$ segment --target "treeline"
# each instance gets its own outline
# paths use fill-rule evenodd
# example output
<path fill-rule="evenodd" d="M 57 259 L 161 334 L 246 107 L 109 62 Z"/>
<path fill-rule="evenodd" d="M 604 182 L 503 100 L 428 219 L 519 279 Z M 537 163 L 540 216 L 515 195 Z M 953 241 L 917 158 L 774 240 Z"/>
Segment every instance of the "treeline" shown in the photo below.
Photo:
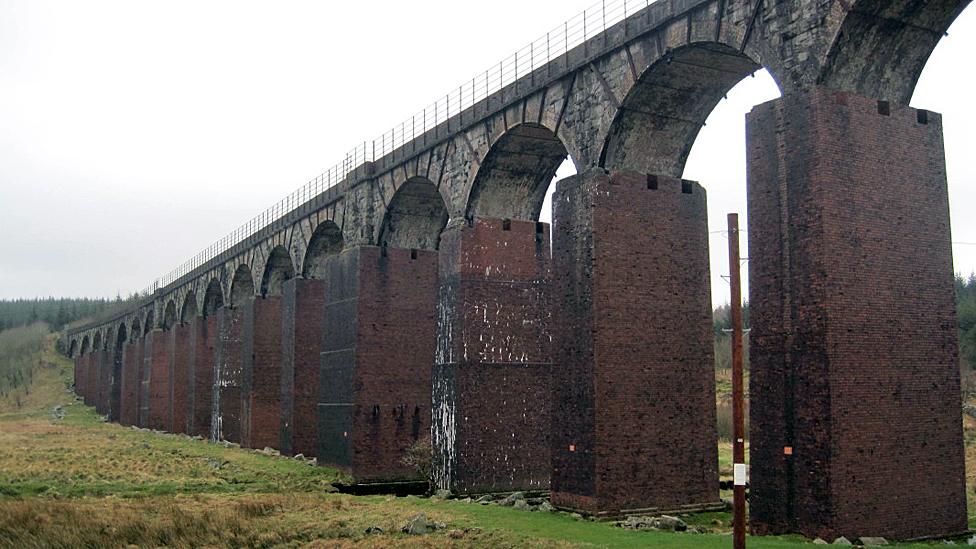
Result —
<path fill-rule="evenodd" d="M 40 322 L 46 323 L 54 330 L 60 330 L 70 323 L 83 319 L 94 318 L 110 311 L 114 310 L 127 301 L 119 297 L 115 299 L 69 298 L 56 298 L 51 297 L 40 299 L 30 299 L 0 300 L 0 332 L 13 328 L 30 325 Z"/>
<path fill-rule="evenodd" d="M 28 391 L 33 380 L 36 365 L 38 361 L 48 333 L 48 327 L 42 323 L 35 323 L 28 326 L 19 326 L 0 332 L 0 399 L 6 398 L 8 394 L 22 389 Z"/>
<path fill-rule="evenodd" d="M 960 354 L 960 359 L 964 368 L 971 370 L 976 370 L 976 274 L 972 274 L 966 279 L 957 276 L 955 282 L 959 332 Z"/>

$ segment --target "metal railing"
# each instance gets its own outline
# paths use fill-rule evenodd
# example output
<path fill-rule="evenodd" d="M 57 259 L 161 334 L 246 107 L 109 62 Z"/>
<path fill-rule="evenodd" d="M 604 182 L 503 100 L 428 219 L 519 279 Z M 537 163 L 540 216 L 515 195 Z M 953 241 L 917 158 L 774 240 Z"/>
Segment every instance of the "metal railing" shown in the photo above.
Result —
<path fill-rule="evenodd" d="M 389 154 L 509 85 L 554 61 L 630 16 L 649 7 L 651 0 L 608 0 L 594 5 L 463 84 L 372 141 L 364 141 L 346 154 L 343 160 L 229 234 L 217 241 L 177 268 L 152 282 L 142 293 L 147 297 L 190 273 L 340 182 L 353 170 L 367 161 L 375 161 Z"/>

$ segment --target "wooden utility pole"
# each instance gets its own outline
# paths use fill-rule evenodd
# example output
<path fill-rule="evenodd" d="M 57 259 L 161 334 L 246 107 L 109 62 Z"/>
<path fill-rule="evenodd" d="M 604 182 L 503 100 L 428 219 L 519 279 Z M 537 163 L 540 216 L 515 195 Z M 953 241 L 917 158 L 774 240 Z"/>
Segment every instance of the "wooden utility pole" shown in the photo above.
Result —
<path fill-rule="evenodd" d="M 745 463 L 744 400 L 743 367 L 743 325 L 740 268 L 738 215 L 730 212 L 728 220 L 729 259 L 731 292 L 732 350 L 733 427 L 733 468 L 734 472 L 733 501 L 733 549 L 745 549 L 745 494 L 747 471 Z"/>

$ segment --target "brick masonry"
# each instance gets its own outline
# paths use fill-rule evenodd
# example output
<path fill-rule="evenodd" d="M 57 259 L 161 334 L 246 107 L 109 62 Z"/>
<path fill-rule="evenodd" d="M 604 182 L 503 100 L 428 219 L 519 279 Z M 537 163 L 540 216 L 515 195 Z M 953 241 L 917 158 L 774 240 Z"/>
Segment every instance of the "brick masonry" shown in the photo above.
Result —
<path fill-rule="evenodd" d="M 109 347 L 98 351 L 97 356 L 96 388 L 95 393 L 95 407 L 97 412 L 102 415 L 109 415 L 109 401 L 112 361 L 112 352 Z"/>
<path fill-rule="evenodd" d="M 170 329 L 170 376 L 169 381 L 171 432 L 178 433 L 188 433 L 188 402 L 190 363 L 192 356 L 190 341 L 192 330 L 190 325 L 179 324 Z"/>
<path fill-rule="evenodd" d="M 148 428 L 166 431 L 171 431 L 171 416 L 170 381 L 171 373 L 170 348 L 172 329 L 167 331 L 154 330 L 146 336 L 152 338 L 148 378 Z"/>
<path fill-rule="evenodd" d="M 125 341 L 117 343 L 113 352 L 110 376 L 109 403 L 109 420 L 115 422 L 119 422 L 121 415 L 121 389 L 123 372 L 125 357 Z"/>
<path fill-rule="evenodd" d="M 143 340 L 136 335 L 125 348 L 122 372 L 120 399 L 120 424 L 125 425 L 136 425 L 138 421 L 138 403 L 139 373 L 143 355 Z"/>
<path fill-rule="evenodd" d="M 552 444 L 552 504 L 589 513 L 616 514 L 624 510 L 651 509 L 666 510 L 719 502 L 715 419 L 715 397 L 706 197 L 698 183 L 631 172 L 609 174 L 597 169 L 559 181 L 553 200 L 556 231 L 553 238 L 554 350 Z"/>
<path fill-rule="evenodd" d="M 550 263 L 549 229 L 547 224 L 514 220 L 479 219 L 450 227 L 443 233 L 440 242 L 437 346 L 433 384 L 435 476 L 436 487 L 459 493 L 501 492 L 515 490 L 545 490 L 549 488 L 550 452 L 549 446 L 551 346 L 549 331 L 550 314 L 547 291 Z"/>
<path fill-rule="evenodd" d="M 218 330 L 217 317 L 212 315 L 207 317 L 194 317 L 191 322 L 191 352 L 193 368 L 188 380 L 191 392 L 188 397 L 188 406 L 190 415 L 188 428 L 191 435 L 207 437 L 211 437 L 211 426 L 214 383 L 215 343 Z"/>
<path fill-rule="evenodd" d="M 211 439 L 241 443 L 241 414 L 243 375 L 243 345 L 242 341 L 243 309 L 222 307 L 216 313 L 218 330 L 215 346 L 215 367 L 211 427 Z"/>
<path fill-rule="evenodd" d="M 244 313 L 242 331 L 243 350 L 242 355 L 243 364 L 242 421 L 241 443 L 243 447 L 251 448 L 278 447 L 280 442 L 281 382 L 282 354 L 281 295 L 255 298 L 242 307 Z"/>
<path fill-rule="evenodd" d="M 301 454 L 307 457 L 315 456 L 317 392 L 319 387 L 320 356 L 324 335 L 325 303 L 326 283 L 321 280 L 295 278 L 284 282 L 282 300 L 282 365 L 281 390 L 280 450 L 287 455 Z"/>
<path fill-rule="evenodd" d="M 435 337 L 435 320 L 437 253 L 429 251 L 371 247 L 355 247 L 328 261 L 325 324 L 320 380 L 318 458 L 320 463 L 335 465 L 349 472 L 358 483 L 383 482 L 416 479 L 419 473 L 400 462 L 408 448 L 428 433 L 430 428 L 431 370 Z"/>
<path fill-rule="evenodd" d="M 796 531 L 822 537 L 874 535 L 902 539 L 962 532 L 967 526 L 959 373 L 947 193 L 941 122 L 939 115 L 816 87 L 808 93 L 792 95 L 755 107 L 747 119 L 751 318 L 751 528 L 757 534 Z"/>

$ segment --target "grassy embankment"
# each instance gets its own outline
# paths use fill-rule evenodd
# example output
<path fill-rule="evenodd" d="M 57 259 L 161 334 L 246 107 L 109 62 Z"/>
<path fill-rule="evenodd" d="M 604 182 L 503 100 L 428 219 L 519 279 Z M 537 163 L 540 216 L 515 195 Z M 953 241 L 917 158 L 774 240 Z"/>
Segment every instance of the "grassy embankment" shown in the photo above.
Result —
<path fill-rule="evenodd" d="M 134 546 L 213 547 L 598 547 L 729 548 L 729 514 L 715 513 L 686 517 L 688 523 L 705 525 L 716 533 L 698 534 L 629 531 L 556 513 L 523 512 L 507 508 L 419 498 L 355 497 L 333 493 L 330 484 L 340 473 L 328 468 L 316 468 L 288 458 L 276 458 L 179 436 L 165 435 L 104 423 L 92 409 L 76 402 L 70 391 L 71 363 L 54 352 L 51 336 L 23 333 L 18 336 L 34 366 L 29 382 L 8 391 L 0 401 L 0 547 L 117 547 Z M 424 536 L 405 536 L 398 528 L 419 511 L 448 525 L 446 529 Z M 751 548 L 813 547 L 800 537 L 750 539 Z M 364 532 L 370 525 L 382 528 L 384 533 L 368 535 Z M 51 410 L 63 405 L 64 419 L 57 419 Z M 722 451 L 725 468 L 728 464 L 729 445 Z M 0 361 L 0 374 L 10 365 Z"/>

